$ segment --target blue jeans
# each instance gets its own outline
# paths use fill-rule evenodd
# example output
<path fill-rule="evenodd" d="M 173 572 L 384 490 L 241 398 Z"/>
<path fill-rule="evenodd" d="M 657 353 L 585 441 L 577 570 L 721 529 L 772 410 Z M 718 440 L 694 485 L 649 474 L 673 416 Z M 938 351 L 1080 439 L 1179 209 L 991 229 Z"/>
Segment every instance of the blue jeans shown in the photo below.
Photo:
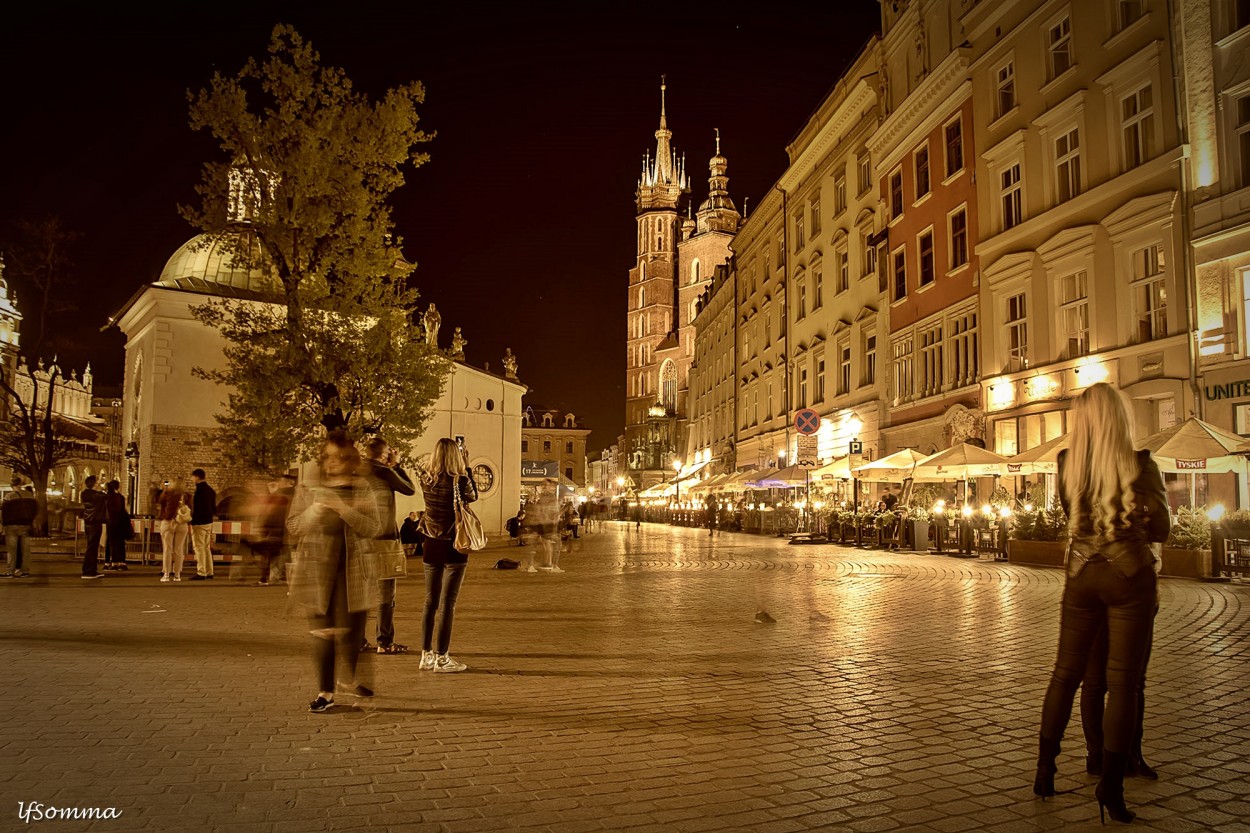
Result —
<path fill-rule="evenodd" d="M 8 556 L 8 566 L 13 572 L 29 570 L 30 562 L 30 525 L 4 525 L 4 531 Z"/>
<path fill-rule="evenodd" d="M 438 631 L 437 652 L 441 654 L 448 653 L 454 619 L 455 605 L 464 576 L 466 563 L 455 564 L 424 564 L 426 588 L 426 598 L 423 617 L 423 651 L 430 651 L 434 642 L 435 617 L 441 605 L 442 611 L 442 620 Z"/>

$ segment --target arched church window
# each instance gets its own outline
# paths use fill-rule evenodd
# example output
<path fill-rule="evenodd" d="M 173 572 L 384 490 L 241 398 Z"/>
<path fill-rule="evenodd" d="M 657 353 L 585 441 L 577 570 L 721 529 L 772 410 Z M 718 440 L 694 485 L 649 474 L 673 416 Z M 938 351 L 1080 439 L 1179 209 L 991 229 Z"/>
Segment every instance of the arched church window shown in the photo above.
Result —
<path fill-rule="evenodd" d="M 659 377 L 661 398 L 661 403 L 667 412 L 676 412 L 677 388 L 677 370 L 673 361 L 669 359 L 664 362 L 661 368 Z"/>
<path fill-rule="evenodd" d="M 697 258 L 691 263 L 690 276 L 690 283 L 698 283 L 701 279 L 701 266 L 700 262 Z"/>
<path fill-rule="evenodd" d="M 645 306 L 645 287 L 640 287 L 639 292 L 639 307 L 640 309 Z"/>

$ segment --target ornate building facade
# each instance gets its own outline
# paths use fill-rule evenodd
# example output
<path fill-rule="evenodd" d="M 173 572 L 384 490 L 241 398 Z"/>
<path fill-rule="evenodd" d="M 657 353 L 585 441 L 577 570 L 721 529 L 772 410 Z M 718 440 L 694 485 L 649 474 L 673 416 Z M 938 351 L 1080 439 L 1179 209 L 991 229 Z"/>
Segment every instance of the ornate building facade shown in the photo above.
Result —
<path fill-rule="evenodd" d="M 636 191 L 636 263 L 629 273 L 627 304 L 626 423 L 625 437 L 629 476 L 636 488 L 650 485 L 671 475 L 674 458 L 680 462 L 687 445 L 689 373 L 694 354 L 694 321 L 697 300 L 710 284 L 714 268 L 728 259 L 730 243 L 742 220 L 728 194 L 727 159 L 721 154 L 719 135 L 709 166 L 708 196 L 695 211 L 689 201 L 690 187 L 684 159 L 673 149 L 666 114 L 666 84 L 662 82 L 660 119 L 654 160 L 647 154 Z"/>

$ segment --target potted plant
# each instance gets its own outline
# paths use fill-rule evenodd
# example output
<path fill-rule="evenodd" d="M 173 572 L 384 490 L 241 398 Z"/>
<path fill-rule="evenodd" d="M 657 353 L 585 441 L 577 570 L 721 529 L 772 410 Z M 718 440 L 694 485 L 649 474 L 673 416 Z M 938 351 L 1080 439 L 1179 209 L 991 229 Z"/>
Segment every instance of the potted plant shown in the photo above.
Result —
<path fill-rule="evenodd" d="M 1202 578 L 1212 575 L 1211 554 L 1211 524 L 1204 508 L 1180 507 L 1173 521 L 1168 540 L 1162 548 L 1162 575 L 1177 577 Z"/>
<path fill-rule="evenodd" d="M 1040 503 L 1019 510 L 1012 516 L 1008 544 L 1008 558 L 1009 562 L 1047 566 L 1062 566 L 1065 560 L 1067 524 L 1067 517 L 1057 496 L 1044 509 Z"/>
<path fill-rule="evenodd" d="M 1227 539 L 1250 540 L 1250 510 L 1238 509 L 1225 514 L 1221 521 L 1221 526 Z"/>

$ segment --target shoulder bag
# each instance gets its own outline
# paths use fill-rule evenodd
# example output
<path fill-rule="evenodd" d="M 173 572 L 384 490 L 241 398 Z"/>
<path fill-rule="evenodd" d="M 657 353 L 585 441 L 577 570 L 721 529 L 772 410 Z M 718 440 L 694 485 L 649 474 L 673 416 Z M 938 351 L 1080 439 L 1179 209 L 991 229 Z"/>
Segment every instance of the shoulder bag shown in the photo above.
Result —
<path fill-rule="evenodd" d="M 453 490 L 456 525 L 456 530 L 453 547 L 459 552 L 477 551 L 483 549 L 486 544 L 486 538 L 480 520 L 469 506 L 463 502 L 460 494 L 459 477 L 453 481 Z"/>

